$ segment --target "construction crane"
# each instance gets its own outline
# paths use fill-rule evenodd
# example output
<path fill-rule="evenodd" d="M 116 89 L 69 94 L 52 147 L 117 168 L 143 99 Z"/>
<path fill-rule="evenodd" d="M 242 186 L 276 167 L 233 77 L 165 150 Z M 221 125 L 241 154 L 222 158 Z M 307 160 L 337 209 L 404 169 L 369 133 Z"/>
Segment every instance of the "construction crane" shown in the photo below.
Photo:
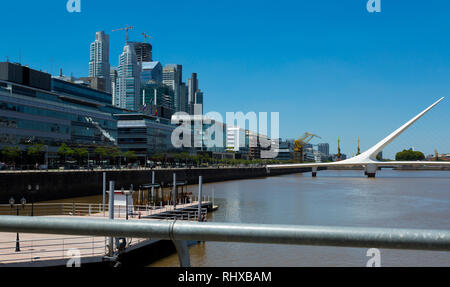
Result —
<path fill-rule="evenodd" d="M 134 28 L 132 27 L 134 26 L 129 26 L 127 23 L 127 26 L 123 28 L 113 30 L 112 32 L 121 31 L 125 30 L 126 32 L 126 43 L 130 42 L 129 41 L 129 35 L 128 31 Z"/>
<path fill-rule="evenodd" d="M 144 43 L 146 43 L 146 39 L 148 38 L 152 39 L 152 37 L 145 32 L 144 33 L 140 33 L 144 36 Z"/>
<path fill-rule="evenodd" d="M 310 142 L 314 137 L 320 138 L 320 136 L 306 132 L 301 136 L 301 137 L 296 140 L 294 140 L 294 162 L 298 163 L 302 163 L 303 162 L 304 152 L 304 146 Z"/>

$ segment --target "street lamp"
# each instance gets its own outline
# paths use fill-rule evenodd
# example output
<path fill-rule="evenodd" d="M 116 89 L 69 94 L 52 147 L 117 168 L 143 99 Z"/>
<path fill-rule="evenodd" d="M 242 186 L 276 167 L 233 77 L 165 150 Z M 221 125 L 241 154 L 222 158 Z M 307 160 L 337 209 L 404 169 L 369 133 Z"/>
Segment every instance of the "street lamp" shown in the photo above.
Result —
<path fill-rule="evenodd" d="M 129 190 L 125 191 L 123 187 L 122 188 L 122 192 L 125 196 L 126 206 L 126 220 L 128 220 L 129 213 L 129 209 L 128 196 L 133 193 L 133 186 L 131 183 L 131 186 Z"/>
<path fill-rule="evenodd" d="M 38 183 L 33 191 L 32 188 L 32 187 L 29 183 L 28 188 L 28 190 L 31 195 L 32 203 L 31 217 L 32 216 L 34 216 L 34 207 L 35 195 L 39 190 L 39 185 Z"/>
<path fill-rule="evenodd" d="M 16 247 L 15 252 L 20 252 L 20 243 L 19 234 L 17 231 L 16 236 Z M 15 201 L 13 197 L 12 196 L 9 200 L 10 205 L 13 210 L 15 203 Z M 23 196 L 22 198 L 20 201 L 20 202 L 22 205 L 22 209 L 24 209 L 25 208 L 26 200 Z M 16 207 L 16 215 L 19 216 L 19 204 L 17 204 Z"/>

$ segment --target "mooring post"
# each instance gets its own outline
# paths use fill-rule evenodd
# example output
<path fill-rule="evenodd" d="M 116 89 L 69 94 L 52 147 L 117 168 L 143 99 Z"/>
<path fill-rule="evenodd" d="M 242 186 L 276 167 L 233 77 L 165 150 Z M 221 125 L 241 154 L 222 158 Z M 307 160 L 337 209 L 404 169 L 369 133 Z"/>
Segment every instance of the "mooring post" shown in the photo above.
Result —
<path fill-rule="evenodd" d="M 201 217 L 202 200 L 202 176 L 199 176 L 199 181 L 198 202 L 199 200 L 198 205 L 198 221 L 201 221 L 202 215 Z"/>
<path fill-rule="evenodd" d="M 173 205 L 174 203 L 173 207 L 174 211 L 176 208 L 177 201 L 176 186 L 176 173 L 173 173 Z"/>
<path fill-rule="evenodd" d="M 112 220 L 114 219 L 114 196 L 115 186 L 114 188 L 115 183 L 114 181 L 110 181 L 109 186 L 110 184 L 109 197 L 109 219 Z M 109 239 L 109 250 L 110 256 L 113 256 L 114 252 L 114 239 L 115 238 L 111 237 Z"/>

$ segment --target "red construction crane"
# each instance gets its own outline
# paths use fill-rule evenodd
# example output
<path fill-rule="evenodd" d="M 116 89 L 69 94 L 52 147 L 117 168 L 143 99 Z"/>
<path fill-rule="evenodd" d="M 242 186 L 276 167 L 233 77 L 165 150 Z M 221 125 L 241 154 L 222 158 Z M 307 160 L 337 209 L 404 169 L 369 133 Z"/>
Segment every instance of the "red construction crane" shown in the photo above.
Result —
<path fill-rule="evenodd" d="M 145 44 L 146 42 L 147 37 L 148 38 L 152 39 L 152 37 L 145 32 L 144 33 L 140 33 L 144 36 L 145 41 L 144 39 Z"/>
<path fill-rule="evenodd" d="M 126 41 L 128 44 L 129 36 L 128 31 L 132 29 L 133 29 L 133 27 L 128 25 L 128 23 L 126 27 L 114 30 L 111 32 L 126 30 Z"/>

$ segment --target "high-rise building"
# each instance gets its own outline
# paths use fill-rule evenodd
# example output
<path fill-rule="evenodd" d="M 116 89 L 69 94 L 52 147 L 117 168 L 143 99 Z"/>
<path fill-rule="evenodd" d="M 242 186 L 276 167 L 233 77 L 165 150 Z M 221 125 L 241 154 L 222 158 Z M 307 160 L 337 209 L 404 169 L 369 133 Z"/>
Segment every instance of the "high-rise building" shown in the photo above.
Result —
<path fill-rule="evenodd" d="M 329 144 L 327 143 L 319 143 L 318 146 L 318 151 L 324 155 L 327 156 L 329 155 Z"/>
<path fill-rule="evenodd" d="M 194 104 L 197 105 L 202 105 L 202 109 L 201 112 L 203 115 L 203 91 L 202 93 L 199 89 L 195 92 L 194 97 Z"/>
<path fill-rule="evenodd" d="M 141 103 L 140 99 L 141 89 L 141 66 L 138 64 L 136 54 L 132 43 L 128 43 L 124 46 L 123 53 L 119 57 L 118 75 L 117 84 L 117 93 L 115 97 L 114 105 L 123 108 L 130 110 L 137 110 Z"/>
<path fill-rule="evenodd" d="M 118 72 L 116 67 L 111 67 L 110 72 L 111 89 L 112 99 L 112 104 L 114 104 L 115 103 L 115 99 L 117 95 L 117 86 Z"/>
<path fill-rule="evenodd" d="M 181 111 L 181 90 L 180 86 L 182 82 L 182 65 L 174 64 L 167 64 L 163 69 L 163 83 L 168 86 L 171 87 L 174 92 L 174 108 L 176 112 Z"/>
<path fill-rule="evenodd" d="M 89 76 L 89 77 L 94 78 L 104 78 L 105 86 L 104 91 L 109 93 L 111 92 L 110 77 L 109 51 L 109 35 L 105 34 L 103 30 L 99 32 L 96 32 L 96 38 L 94 42 L 90 46 Z"/>
<path fill-rule="evenodd" d="M 188 90 L 186 84 L 187 83 L 181 83 L 180 88 L 180 111 L 182 111 L 188 113 L 189 113 L 188 93 Z"/>
<path fill-rule="evenodd" d="M 134 45 L 134 49 L 137 57 L 137 60 L 139 63 L 144 62 L 152 62 L 152 46 L 150 43 L 134 42 L 128 42 L 131 43 Z"/>
<path fill-rule="evenodd" d="M 166 85 L 155 81 L 151 80 L 146 83 L 142 85 L 142 103 L 143 107 L 139 110 L 143 112 L 143 113 L 165 118 L 170 119 L 173 113 L 173 107 L 174 95 L 172 89 Z"/>
<path fill-rule="evenodd" d="M 191 79 L 190 77 L 187 82 L 188 88 L 188 99 L 189 113 L 192 114 L 193 114 L 193 107 L 195 103 L 195 94 L 196 92 L 199 88 L 198 82 L 197 73 L 192 73 Z"/>
<path fill-rule="evenodd" d="M 151 80 L 161 83 L 162 83 L 163 79 L 162 78 L 162 71 L 163 71 L 161 63 L 159 61 L 155 61 L 153 62 L 142 62 L 142 67 L 141 80 L 142 84 L 144 84 Z"/>

